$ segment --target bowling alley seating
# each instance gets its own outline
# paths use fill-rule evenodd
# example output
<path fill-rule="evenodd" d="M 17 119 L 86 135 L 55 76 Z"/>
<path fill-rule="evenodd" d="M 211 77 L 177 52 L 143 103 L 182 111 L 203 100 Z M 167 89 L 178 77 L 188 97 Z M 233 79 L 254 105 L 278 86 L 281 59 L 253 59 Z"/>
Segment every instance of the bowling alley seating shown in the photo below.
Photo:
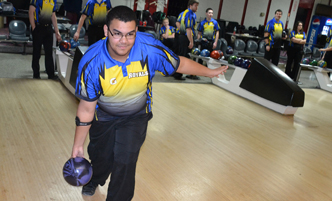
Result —
<path fill-rule="evenodd" d="M 80 31 L 80 33 L 78 41 L 79 41 L 81 45 L 88 45 L 88 41 L 86 41 L 84 37 L 85 37 L 86 32 L 84 27 L 82 27 Z M 76 33 L 78 26 L 76 23 L 75 25 L 71 25 L 69 29 L 69 34 L 70 38 L 73 38 L 75 33 Z"/>
<path fill-rule="evenodd" d="M 250 39 L 250 40 L 247 41 L 246 48 L 245 52 L 241 53 L 239 53 L 239 55 L 248 56 L 252 56 L 257 52 L 258 46 L 257 42 L 254 42 L 256 41 Z"/>
<path fill-rule="evenodd" d="M 145 30 L 146 33 L 152 34 L 154 38 L 158 39 L 158 37 L 155 31 L 151 30 Z"/>
<path fill-rule="evenodd" d="M 312 59 L 314 59 L 318 61 L 321 60 L 321 52 L 317 50 L 319 50 L 319 48 L 315 47 L 314 46 L 312 53 Z"/>
<path fill-rule="evenodd" d="M 234 55 L 240 55 L 244 53 L 245 51 L 246 46 L 245 42 L 241 39 L 236 39 L 234 43 Z"/>
<path fill-rule="evenodd" d="M 176 28 L 176 24 L 177 18 L 176 16 L 167 16 L 167 17 L 169 20 L 169 25 L 174 27 L 175 28 Z"/>
<path fill-rule="evenodd" d="M 254 53 L 253 56 L 256 57 L 264 57 L 265 51 L 265 44 L 264 40 L 263 40 L 259 42 L 258 46 L 257 53 Z"/>

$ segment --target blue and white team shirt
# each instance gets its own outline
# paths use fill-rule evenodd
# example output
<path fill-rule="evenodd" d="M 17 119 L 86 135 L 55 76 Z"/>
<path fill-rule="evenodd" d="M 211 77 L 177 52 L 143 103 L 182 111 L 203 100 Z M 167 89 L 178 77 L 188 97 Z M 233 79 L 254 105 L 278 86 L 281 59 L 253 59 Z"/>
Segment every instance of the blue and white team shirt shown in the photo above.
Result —
<path fill-rule="evenodd" d="M 89 0 L 86 4 L 82 12 L 82 14 L 86 15 L 88 17 L 89 25 L 94 25 L 101 26 L 105 24 L 106 22 L 106 18 L 108 10 L 110 10 L 112 7 L 110 1 L 111 0 L 102 0 L 99 4 L 97 0 Z"/>
<path fill-rule="evenodd" d="M 56 12 L 56 6 L 57 0 L 31 0 L 30 3 L 30 5 L 34 6 L 36 9 L 34 13 L 34 19 L 36 24 L 52 24 L 52 16 L 53 12 Z"/>
<path fill-rule="evenodd" d="M 169 26 L 169 30 L 168 35 L 171 36 L 174 32 L 175 34 L 175 28 L 173 26 Z M 160 36 L 161 35 L 166 33 L 166 27 L 164 26 L 163 25 L 160 29 L 159 34 L 160 32 Z M 163 41 L 163 39 L 161 36 L 161 41 Z"/>
<path fill-rule="evenodd" d="M 107 47 L 107 42 L 108 38 L 100 40 L 89 47 L 89 48 L 80 61 L 77 75 L 75 95 L 79 98 L 88 101 L 93 101 L 98 100 L 96 108 L 96 120 L 102 121 L 106 121 L 119 116 L 126 116 L 141 113 L 147 113 L 151 111 L 152 101 L 152 80 L 156 71 L 165 76 L 172 75 L 178 68 L 180 61 L 178 56 L 171 51 L 158 40 L 151 35 L 143 32 L 137 32 L 136 39 L 134 44 L 125 63 L 114 60 L 109 54 Z"/>
<path fill-rule="evenodd" d="M 220 30 L 220 28 L 218 22 L 216 20 L 212 19 L 209 21 L 205 18 L 199 25 L 198 27 L 198 31 L 201 32 L 202 32 L 202 34 L 201 38 L 205 38 L 211 41 L 215 39 L 215 36 L 216 32 Z"/>
<path fill-rule="evenodd" d="M 270 47 L 279 48 L 281 47 L 282 41 L 282 34 L 284 25 L 283 25 L 282 21 L 279 20 L 279 22 L 276 21 L 274 17 L 273 19 L 268 22 L 265 28 L 264 32 L 268 32 L 270 34 L 269 39 L 269 43 Z"/>

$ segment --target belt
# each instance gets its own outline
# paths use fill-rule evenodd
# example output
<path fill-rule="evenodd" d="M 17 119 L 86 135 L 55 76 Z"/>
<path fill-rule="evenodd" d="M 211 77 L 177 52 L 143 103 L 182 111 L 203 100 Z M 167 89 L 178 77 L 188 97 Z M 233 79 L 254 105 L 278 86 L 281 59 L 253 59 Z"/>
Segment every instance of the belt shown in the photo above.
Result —
<path fill-rule="evenodd" d="M 50 26 L 50 24 L 43 24 L 37 23 L 37 25 L 41 26 L 45 26 L 46 27 Z"/>

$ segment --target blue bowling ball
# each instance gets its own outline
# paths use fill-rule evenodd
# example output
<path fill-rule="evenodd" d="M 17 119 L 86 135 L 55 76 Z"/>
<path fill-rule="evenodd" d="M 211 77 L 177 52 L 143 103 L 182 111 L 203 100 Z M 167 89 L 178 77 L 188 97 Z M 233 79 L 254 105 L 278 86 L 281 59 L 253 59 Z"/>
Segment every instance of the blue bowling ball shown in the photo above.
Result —
<path fill-rule="evenodd" d="M 240 67 L 242 66 L 242 61 L 243 63 L 244 59 L 240 57 L 239 56 L 236 60 L 235 58 L 234 65 Z"/>
<path fill-rule="evenodd" d="M 73 39 L 70 40 L 71 48 L 76 48 L 78 46 L 76 41 Z"/>
<path fill-rule="evenodd" d="M 192 49 L 191 53 L 194 55 L 200 55 L 200 51 L 199 48 L 195 48 L 193 49 Z"/>
<path fill-rule="evenodd" d="M 203 49 L 200 54 L 201 56 L 205 57 L 209 57 L 210 53 L 210 51 L 206 49 Z"/>
<path fill-rule="evenodd" d="M 230 47 L 226 49 L 226 54 L 230 54 L 229 55 L 233 54 L 233 48 Z"/>
<path fill-rule="evenodd" d="M 72 158 L 70 159 L 64 164 L 63 169 L 63 176 L 64 178 L 70 185 L 75 186 L 82 186 L 86 184 L 91 180 L 93 172 L 92 167 L 89 161 L 88 162 L 85 158 L 79 157 L 75 157 L 77 158 Z"/>
<path fill-rule="evenodd" d="M 247 59 L 243 60 L 241 67 L 247 69 L 249 68 L 251 64 L 251 60 Z"/>

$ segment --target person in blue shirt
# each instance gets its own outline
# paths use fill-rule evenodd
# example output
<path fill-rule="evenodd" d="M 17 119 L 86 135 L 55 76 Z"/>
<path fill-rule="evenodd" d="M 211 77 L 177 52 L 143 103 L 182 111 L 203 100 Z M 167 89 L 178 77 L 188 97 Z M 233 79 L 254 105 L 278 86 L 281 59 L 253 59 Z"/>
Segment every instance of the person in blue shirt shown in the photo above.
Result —
<path fill-rule="evenodd" d="M 133 199 L 134 194 L 136 165 L 140 149 L 145 139 L 148 123 L 152 116 L 152 80 L 156 72 L 160 72 L 163 76 L 170 76 L 176 72 L 189 73 L 210 77 L 217 77 L 225 72 L 228 67 L 224 66 L 214 69 L 207 68 L 187 58 L 175 54 L 150 34 L 138 31 L 136 14 L 133 10 L 125 6 L 116 6 L 108 13 L 104 30 L 106 38 L 102 39 L 90 46 L 80 61 L 78 69 L 75 94 L 80 100 L 77 111 L 75 136 L 71 157 L 84 157 L 84 143 L 88 134 L 90 139 L 88 147 L 88 153 L 93 169 L 93 175 L 91 181 L 82 188 L 82 194 L 92 196 L 98 185 L 104 185 L 110 174 L 111 175 L 106 201 L 116 200 L 120 201 Z"/>
<path fill-rule="evenodd" d="M 57 76 L 55 75 L 55 71 L 53 59 L 53 32 L 52 25 L 53 25 L 57 41 L 61 41 L 61 36 L 59 32 L 57 24 L 56 11 L 56 0 L 31 0 L 28 13 L 29 15 L 29 21 L 31 26 L 33 41 L 33 54 L 32 59 L 33 79 L 40 79 L 40 68 L 39 61 L 41 56 L 41 52 L 42 46 L 44 47 L 45 57 L 45 68 L 49 79 L 57 79 Z"/>
<path fill-rule="evenodd" d="M 283 30 L 284 26 L 282 21 L 280 19 L 282 16 L 282 10 L 279 9 L 275 11 L 275 17 L 266 24 L 264 32 L 264 37 L 266 49 L 265 51 L 264 58 L 268 60 L 269 61 L 271 60 L 273 64 L 277 66 L 279 62 L 281 48 L 282 44 L 282 40 L 287 38 L 287 37 L 286 33 L 283 37 Z"/>
<path fill-rule="evenodd" d="M 169 48 L 173 50 L 175 34 L 175 29 L 174 27 L 169 25 L 169 20 L 168 18 L 164 18 L 162 24 L 164 25 L 160 28 L 160 32 L 159 30 L 161 40 L 165 46 L 166 45 Z"/>
<path fill-rule="evenodd" d="M 287 51 L 287 62 L 285 70 L 285 73 L 292 79 L 296 82 L 298 77 L 300 67 L 300 63 L 303 55 L 303 47 L 306 42 L 306 38 L 305 33 L 303 30 L 303 24 L 301 21 L 297 21 L 294 25 L 294 27 L 290 34 L 290 40 L 289 45 Z"/>
<path fill-rule="evenodd" d="M 196 12 L 198 8 L 199 2 L 198 0 L 189 0 L 188 5 L 188 9 L 187 9 L 180 14 L 178 18 L 178 21 L 180 25 L 178 39 L 179 44 L 178 45 L 178 54 L 179 56 L 183 56 L 189 58 L 188 52 L 189 53 L 190 52 L 194 45 L 195 30 L 197 25 L 197 21 L 195 12 Z M 179 80 L 183 80 L 186 78 L 183 78 L 181 73 L 176 73 L 174 76 L 175 79 Z M 194 75 L 189 75 L 188 78 L 194 79 L 198 79 L 200 78 Z"/>
<path fill-rule="evenodd" d="M 75 33 L 73 38 L 76 42 L 79 39 L 80 31 L 86 19 L 87 17 L 89 22 L 88 31 L 88 44 L 89 46 L 104 37 L 103 27 L 105 23 L 106 16 L 108 11 L 112 8 L 110 0 L 88 0 L 82 12 L 82 14 L 79 21 L 76 33 Z"/>
<path fill-rule="evenodd" d="M 218 22 L 212 18 L 213 16 L 213 10 L 212 8 L 208 8 L 207 10 L 206 8 L 206 18 L 199 24 L 198 28 L 198 32 L 197 39 L 201 39 L 201 49 L 207 49 L 211 52 L 212 50 L 216 48 L 218 39 L 219 39 L 219 30 L 220 28 Z"/>
<path fill-rule="evenodd" d="M 324 48 L 320 48 L 319 51 L 324 51 L 324 53 L 322 59 L 327 62 L 327 68 L 328 68 L 332 69 L 332 27 L 330 27 L 330 31 L 328 41 L 329 39 L 328 43 L 328 47 Z"/>

